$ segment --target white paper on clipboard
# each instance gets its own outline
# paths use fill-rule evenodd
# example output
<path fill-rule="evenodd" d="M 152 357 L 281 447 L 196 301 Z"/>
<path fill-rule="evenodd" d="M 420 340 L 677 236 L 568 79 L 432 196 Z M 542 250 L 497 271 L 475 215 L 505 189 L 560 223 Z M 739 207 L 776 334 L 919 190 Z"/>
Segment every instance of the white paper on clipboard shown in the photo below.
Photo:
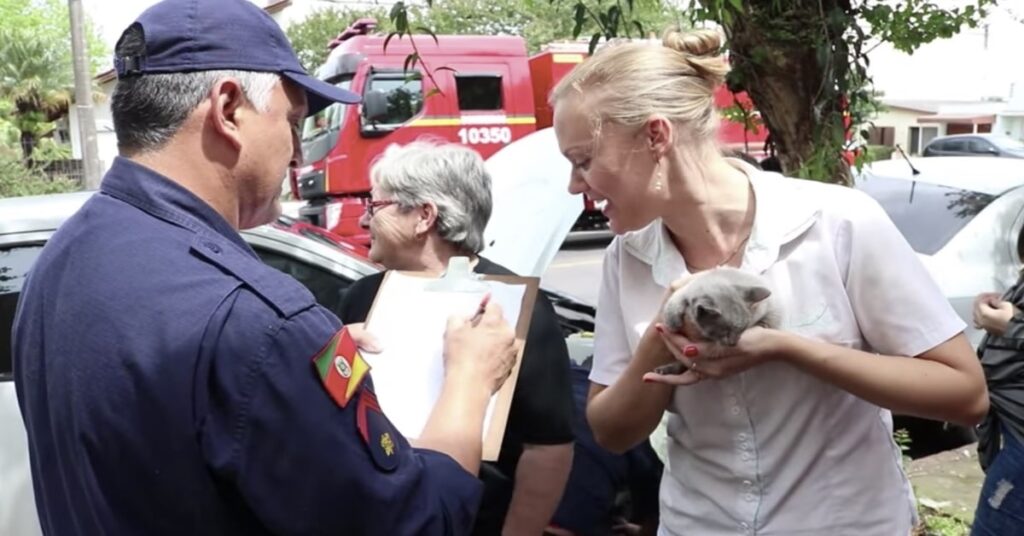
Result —
<path fill-rule="evenodd" d="M 443 341 L 448 319 L 451 315 L 470 316 L 474 315 L 486 291 L 491 293 L 491 301 L 501 306 L 504 316 L 514 327 L 524 319 L 528 325 L 534 297 L 527 295 L 530 285 L 526 283 L 516 284 L 492 280 L 481 280 L 485 287 L 477 291 L 439 291 L 426 288 L 433 279 L 391 271 L 387 276 L 376 297 L 365 328 L 378 339 L 383 351 L 376 354 L 361 352 L 371 366 L 374 388 L 381 408 L 395 427 L 406 437 L 412 439 L 419 437 L 439 396 L 444 380 Z M 518 371 L 518 359 L 513 374 L 502 388 L 492 397 L 486 413 L 483 434 L 485 460 L 496 460 Z M 525 329 L 516 329 L 517 338 L 525 338 Z M 524 305 L 529 307 L 524 316 Z M 535 278 L 516 278 L 526 280 Z"/>

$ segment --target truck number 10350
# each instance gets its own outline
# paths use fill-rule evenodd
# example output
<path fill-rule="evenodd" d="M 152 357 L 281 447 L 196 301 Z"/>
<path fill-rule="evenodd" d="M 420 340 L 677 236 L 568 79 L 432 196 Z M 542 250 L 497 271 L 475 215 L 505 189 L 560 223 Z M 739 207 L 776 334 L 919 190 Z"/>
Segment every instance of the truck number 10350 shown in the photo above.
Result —
<path fill-rule="evenodd" d="M 477 128 L 461 128 L 457 133 L 462 144 L 509 144 L 512 140 L 512 135 L 510 127 L 483 127 Z"/>

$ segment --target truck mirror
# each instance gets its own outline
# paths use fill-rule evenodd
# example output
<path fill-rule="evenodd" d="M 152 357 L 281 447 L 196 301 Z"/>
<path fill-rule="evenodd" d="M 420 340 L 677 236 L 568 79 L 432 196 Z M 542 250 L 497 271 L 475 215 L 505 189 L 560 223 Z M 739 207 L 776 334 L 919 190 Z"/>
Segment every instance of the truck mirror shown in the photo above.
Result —
<path fill-rule="evenodd" d="M 388 98 L 386 93 L 379 90 L 370 90 L 364 94 L 362 105 L 362 114 L 365 120 L 369 122 L 379 122 L 386 119 L 388 114 Z"/>

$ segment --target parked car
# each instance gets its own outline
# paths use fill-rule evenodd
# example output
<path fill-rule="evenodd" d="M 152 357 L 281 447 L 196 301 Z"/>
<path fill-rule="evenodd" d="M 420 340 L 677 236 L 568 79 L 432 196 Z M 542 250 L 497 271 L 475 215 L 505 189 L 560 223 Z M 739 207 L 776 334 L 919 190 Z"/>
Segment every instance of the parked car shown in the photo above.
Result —
<path fill-rule="evenodd" d="M 40 534 L 32 491 L 27 441 L 16 398 L 12 373 L 11 332 L 18 297 L 26 276 L 45 243 L 58 227 L 88 199 L 91 192 L 34 197 L 0 199 L 0 483 L 0 534 L 27 535 Z M 242 236 L 264 262 L 292 276 L 305 285 L 322 305 L 335 311 L 341 298 L 340 291 L 357 279 L 378 272 L 381 268 L 365 259 L 365 250 L 326 230 L 283 216 L 276 223 L 241 232 Z M 581 362 L 591 355 L 594 307 L 558 292 L 545 289 L 544 293 L 552 302 L 558 315 L 574 361 Z M 532 251 L 544 256 L 551 249 L 543 244 L 548 239 L 561 242 L 557 237 L 544 237 Z M 536 259 L 522 259 L 520 264 L 536 266 Z M 520 255 L 526 254 L 521 247 L 515 250 Z"/>
<path fill-rule="evenodd" d="M 877 200 L 919 256 L 957 313 L 967 325 L 966 333 L 972 345 L 976 348 L 984 334 L 972 325 L 973 300 L 980 292 L 1005 290 L 1016 281 L 1024 256 L 1022 229 L 1024 222 L 1024 159 L 980 159 L 968 157 L 935 157 L 886 160 L 872 163 L 855 176 L 854 187 L 867 193 Z M 910 455 L 917 457 L 961 446 L 976 440 L 973 429 L 955 425 L 896 415 L 894 419 L 895 427 L 907 429 L 912 438 Z M 900 269 L 894 266 L 878 269 Z"/>
<path fill-rule="evenodd" d="M 961 135 L 953 135 L 935 138 L 927 144 L 922 153 L 924 157 L 947 156 L 988 156 L 1014 158 L 1024 158 L 1024 143 L 1018 140 L 1001 135 L 991 134 L 965 134 Z"/>
<path fill-rule="evenodd" d="M 980 292 L 1005 290 L 1016 281 L 1023 261 L 1019 247 L 1024 216 L 1024 160 L 996 159 L 981 160 L 967 157 L 937 157 L 884 160 L 871 163 L 855 176 L 855 188 L 864 191 L 877 200 L 922 260 L 957 313 L 968 325 L 967 335 L 975 347 L 984 335 L 971 324 L 973 300 Z"/>

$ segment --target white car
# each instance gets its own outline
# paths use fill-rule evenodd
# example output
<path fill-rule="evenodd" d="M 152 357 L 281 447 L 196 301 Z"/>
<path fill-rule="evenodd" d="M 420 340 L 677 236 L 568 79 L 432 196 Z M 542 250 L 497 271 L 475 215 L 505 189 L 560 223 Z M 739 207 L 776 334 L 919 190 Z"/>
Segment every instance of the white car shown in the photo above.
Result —
<path fill-rule="evenodd" d="M 1005 291 L 1017 280 L 1021 267 L 1022 239 L 1021 232 L 1024 225 L 1024 159 L 982 159 L 967 157 L 930 157 L 879 161 L 866 166 L 855 178 L 855 186 L 877 200 L 922 260 L 955 310 L 968 326 L 967 335 L 976 347 L 983 334 L 972 326 L 973 299 L 981 292 Z M 879 269 L 900 269 L 894 266 Z"/>
<path fill-rule="evenodd" d="M 12 374 L 11 331 L 17 300 L 26 276 L 46 241 L 93 193 L 82 193 L 0 199 L 0 535 L 32 536 L 41 534 L 33 496 L 27 440 L 17 401 Z M 529 136 L 501 150 L 486 164 L 492 175 L 495 203 L 493 215 L 485 232 L 487 247 L 482 254 L 522 275 L 540 276 L 546 270 L 582 209 L 582 200 L 566 192 L 569 164 L 557 152 L 557 143 L 549 161 L 532 156 L 539 145 L 555 143 L 550 130 Z M 339 292 L 356 279 L 378 272 L 381 268 L 365 259 L 365 249 L 324 230 L 284 216 L 278 222 L 242 232 L 242 236 L 265 263 L 289 274 L 306 286 L 322 305 L 335 310 L 341 296 Z M 581 363 L 591 354 L 594 307 L 557 292 L 544 289 L 561 321 L 572 360 Z"/>

